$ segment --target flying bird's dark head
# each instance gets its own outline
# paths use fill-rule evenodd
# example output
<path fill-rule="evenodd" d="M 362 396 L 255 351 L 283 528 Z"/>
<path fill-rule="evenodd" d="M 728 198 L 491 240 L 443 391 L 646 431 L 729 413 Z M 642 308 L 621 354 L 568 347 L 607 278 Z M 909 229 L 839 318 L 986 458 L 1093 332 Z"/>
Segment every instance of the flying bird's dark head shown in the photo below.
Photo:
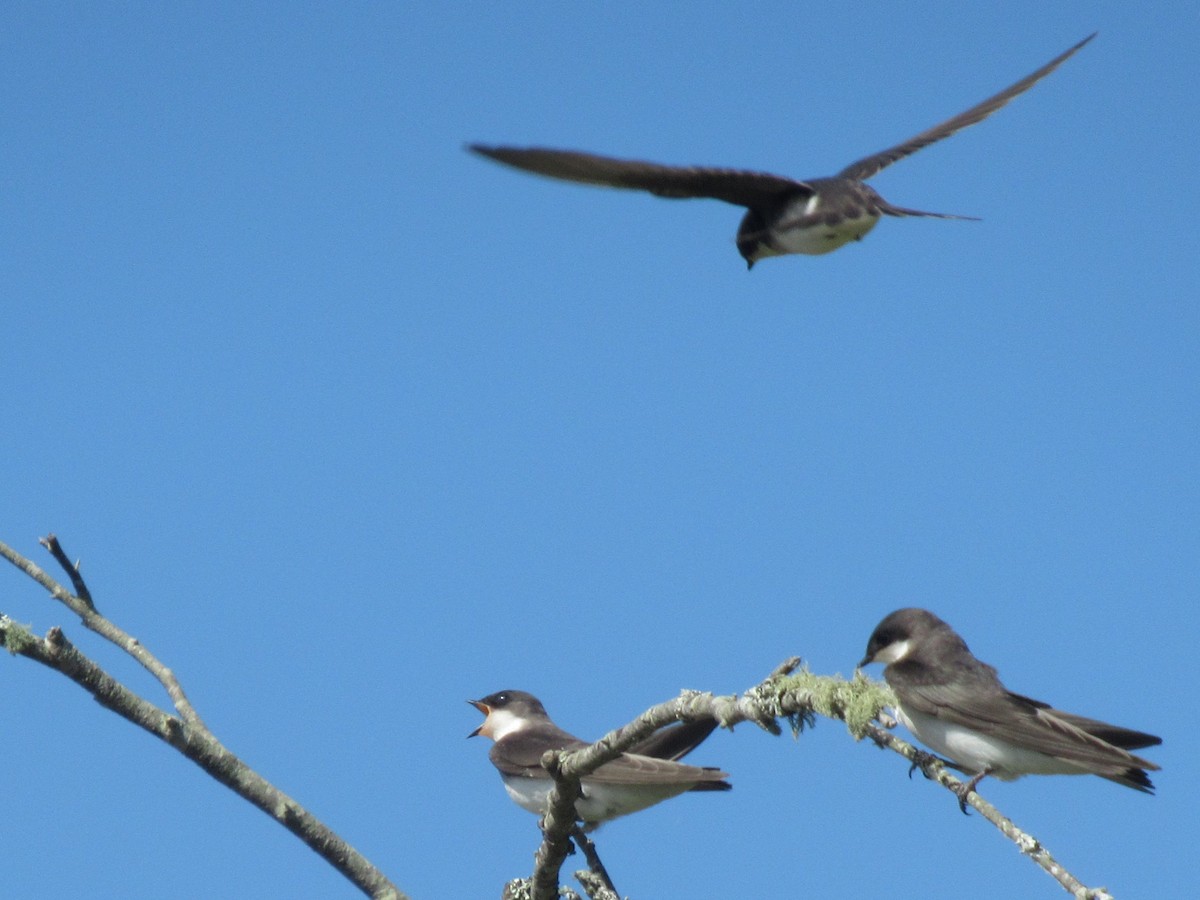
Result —
<path fill-rule="evenodd" d="M 901 661 L 912 653 L 916 645 L 941 632 L 953 633 L 948 624 L 929 611 L 918 608 L 904 608 L 891 613 L 878 624 L 870 636 L 864 657 L 858 664 L 859 668 L 872 663 L 890 664 Z"/>
<path fill-rule="evenodd" d="M 468 700 L 467 702 L 485 715 L 485 720 L 479 727 L 469 734 L 467 738 L 480 735 L 497 740 L 505 734 L 518 730 L 534 720 L 548 718 L 543 706 L 537 698 L 527 692 L 509 689 L 490 694 L 478 700 Z"/>
<path fill-rule="evenodd" d="M 736 237 L 736 243 L 739 254 L 746 260 L 748 270 L 752 269 L 755 263 L 760 259 L 779 254 L 767 242 L 768 229 L 766 220 L 759 210 L 748 209 L 741 222 Z"/>

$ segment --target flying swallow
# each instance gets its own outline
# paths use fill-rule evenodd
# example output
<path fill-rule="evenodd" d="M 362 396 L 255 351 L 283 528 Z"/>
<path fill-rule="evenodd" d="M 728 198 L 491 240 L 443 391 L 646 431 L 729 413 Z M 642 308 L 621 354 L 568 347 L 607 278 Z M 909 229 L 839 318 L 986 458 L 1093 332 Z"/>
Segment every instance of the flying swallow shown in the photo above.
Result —
<path fill-rule="evenodd" d="M 773 174 L 725 168 L 674 166 L 554 149 L 468 145 L 473 152 L 514 167 L 545 176 L 587 184 L 642 190 L 664 198 L 711 198 L 747 208 L 736 237 L 737 249 L 749 266 L 766 257 L 796 253 L 814 255 L 828 253 L 853 240 L 861 240 L 883 216 L 970 219 L 975 217 L 929 212 L 896 206 L 885 200 L 864 182 L 887 166 L 984 119 L 1048 75 L 1091 40 L 1094 33 L 1026 77 L 979 104 L 899 144 L 851 163 L 835 176 L 799 181 Z"/>
<path fill-rule="evenodd" d="M 859 667 L 872 663 L 885 663 L 884 677 L 898 700 L 897 717 L 920 741 L 953 761 L 955 767 L 972 776 L 960 793 L 960 806 L 986 775 L 1009 781 L 1028 774 L 1093 774 L 1146 793 L 1154 793 L 1146 771 L 1161 767 L 1128 751 L 1162 743 L 1159 737 L 1057 710 L 1045 703 L 1006 690 L 995 668 L 977 659 L 960 636 L 945 622 L 925 609 L 907 608 L 892 612 L 874 629 Z"/>
<path fill-rule="evenodd" d="M 588 832 L 604 822 L 640 810 L 687 791 L 720 791 L 732 789 L 726 773 L 714 768 L 687 765 L 677 762 L 706 738 L 717 725 L 713 718 L 662 728 L 636 746 L 581 780 L 581 795 L 575 807 Z M 488 757 L 499 771 L 509 796 L 521 807 L 540 816 L 545 813 L 553 779 L 540 763 L 547 750 L 578 750 L 590 745 L 554 725 L 537 697 L 519 690 L 505 690 L 468 702 L 485 715 L 484 722 L 467 737 L 482 735 L 495 741 Z"/>

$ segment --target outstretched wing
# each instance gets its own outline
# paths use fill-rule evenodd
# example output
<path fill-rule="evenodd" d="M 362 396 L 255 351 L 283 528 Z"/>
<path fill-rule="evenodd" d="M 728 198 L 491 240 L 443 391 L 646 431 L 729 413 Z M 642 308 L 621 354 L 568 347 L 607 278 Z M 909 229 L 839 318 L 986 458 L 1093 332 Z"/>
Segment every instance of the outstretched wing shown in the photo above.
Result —
<path fill-rule="evenodd" d="M 580 183 L 646 191 L 663 198 L 710 198 L 745 207 L 754 207 L 773 201 L 783 194 L 813 193 L 811 186 L 792 179 L 766 173 L 722 168 L 670 166 L 635 160 L 625 160 L 573 151 L 537 148 L 495 147 L 473 144 L 468 146 L 472 152 L 516 168 L 546 176 Z"/>
<path fill-rule="evenodd" d="M 840 175 L 861 180 L 866 180 L 893 163 L 908 156 L 969 126 L 979 123 L 1048 75 L 1095 37 L 1093 33 L 1039 69 L 997 94 L 975 106 L 897 145 L 854 162 L 841 171 Z"/>

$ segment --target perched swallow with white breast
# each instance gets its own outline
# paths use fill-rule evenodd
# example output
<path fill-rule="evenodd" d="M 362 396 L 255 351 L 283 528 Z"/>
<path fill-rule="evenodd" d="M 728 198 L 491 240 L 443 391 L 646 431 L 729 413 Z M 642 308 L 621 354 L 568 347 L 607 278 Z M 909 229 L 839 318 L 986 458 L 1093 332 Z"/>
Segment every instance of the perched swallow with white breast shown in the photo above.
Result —
<path fill-rule="evenodd" d="M 994 668 L 976 658 L 962 639 L 948 624 L 926 609 L 908 608 L 895 611 L 882 620 L 871 635 L 859 667 L 872 663 L 885 663 L 884 677 L 897 699 L 897 718 L 922 742 L 950 760 L 955 767 L 972 776 L 958 795 L 964 812 L 967 796 L 988 774 L 1006 782 L 1030 774 L 1093 774 L 1146 793 L 1154 793 L 1147 771 L 1161 767 L 1128 751 L 1161 744 L 1160 737 L 1054 709 L 1045 703 L 1006 690 Z"/>
<path fill-rule="evenodd" d="M 769 173 L 723 168 L 666 165 L 556 149 L 469 145 L 471 151 L 505 164 L 540 175 L 586 184 L 642 190 L 663 198 L 711 198 L 747 208 L 736 237 L 737 248 L 750 269 L 762 258 L 790 254 L 821 255 L 863 238 L 884 215 L 899 217 L 928 217 L 970 220 L 974 217 L 924 211 L 896 206 L 885 200 L 864 182 L 887 166 L 984 119 L 1048 75 L 1091 40 L 1094 33 L 1026 77 L 979 104 L 895 146 L 853 162 L 835 176 L 801 181 Z"/>
<path fill-rule="evenodd" d="M 613 761 L 604 764 L 581 780 L 581 795 L 575 806 L 585 831 L 591 831 L 604 822 L 643 809 L 687 791 L 722 791 L 731 789 L 727 773 L 715 768 L 690 766 L 677 762 L 706 738 L 718 724 L 713 718 L 664 727 Z M 590 745 L 556 726 L 538 699 L 525 691 L 505 690 L 468 702 L 485 715 L 484 722 L 467 737 L 482 735 L 495 741 L 488 756 L 500 774 L 510 798 L 523 808 L 540 816 L 546 812 L 548 797 L 555 781 L 540 763 L 547 750 L 578 750 Z"/>

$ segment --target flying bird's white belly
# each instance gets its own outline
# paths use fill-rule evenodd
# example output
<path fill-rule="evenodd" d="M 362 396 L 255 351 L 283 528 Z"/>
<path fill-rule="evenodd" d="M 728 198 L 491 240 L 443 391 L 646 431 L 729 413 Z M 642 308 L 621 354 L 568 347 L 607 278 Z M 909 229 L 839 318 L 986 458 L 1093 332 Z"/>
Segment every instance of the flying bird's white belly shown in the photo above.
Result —
<path fill-rule="evenodd" d="M 583 794 L 576 802 L 576 809 L 581 819 L 588 823 L 597 823 L 639 811 L 688 790 L 692 784 L 646 785 L 629 786 L 593 783 L 583 780 Z M 502 776 L 506 790 L 512 800 L 526 810 L 540 816 L 545 813 L 553 781 L 548 778 L 533 778 L 518 776 Z"/>
<path fill-rule="evenodd" d="M 1008 782 L 1027 774 L 1086 774 L 1088 770 L 1064 760 L 1014 745 L 1010 743 L 925 714 L 907 712 L 901 708 L 896 708 L 897 718 L 922 742 L 938 753 L 954 761 L 971 775 L 987 770 L 995 777 Z"/>
<path fill-rule="evenodd" d="M 879 216 L 864 209 L 858 217 L 844 218 L 834 224 L 822 220 L 821 195 L 817 194 L 807 200 L 799 215 L 783 219 L 773 231 L 773 243 L 784 253 L 818 255 L 831 252 L 852 241 L 860 240 L 879 222 Z"/>

